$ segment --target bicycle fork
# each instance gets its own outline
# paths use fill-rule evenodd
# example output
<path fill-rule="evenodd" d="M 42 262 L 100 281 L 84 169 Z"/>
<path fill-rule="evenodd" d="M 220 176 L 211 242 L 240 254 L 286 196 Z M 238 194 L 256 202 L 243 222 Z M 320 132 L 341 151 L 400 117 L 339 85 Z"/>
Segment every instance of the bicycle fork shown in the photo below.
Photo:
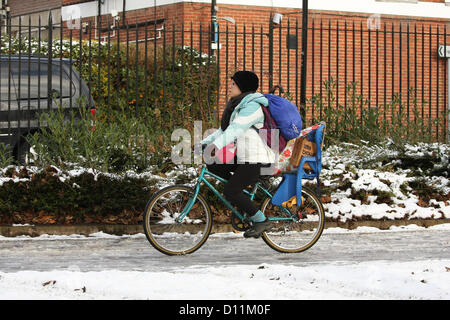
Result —
<path fill-rule="evenodd" d="M 195 193 L 190 194 L 189 193 L 190 197 L 186 205 L 178 216 L 175 220 L 177 223 L 181 223 L 182 221 L 190 211 L 192 208 L 197 199 L 200 188 L 200 182 L 199 180 L 195 187 L 194 192 Z"/>

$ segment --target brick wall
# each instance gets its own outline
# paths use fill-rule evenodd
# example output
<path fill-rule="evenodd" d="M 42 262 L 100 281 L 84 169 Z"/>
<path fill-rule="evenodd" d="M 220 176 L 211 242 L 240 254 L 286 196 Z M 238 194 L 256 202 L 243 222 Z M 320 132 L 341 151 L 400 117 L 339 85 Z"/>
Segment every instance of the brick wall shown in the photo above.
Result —
<path fill-rule="evenodd" d="M 383 109 L 385 104 L 389 105 L 397 94 L 402 99 L 402 109 L 409 110 L 410 120 L 414 120 L 414 109 L 417 105 L 420 117 L 433 118 L 447 110 L 447 98 L 446 59 L 438 59 L 437 50 L 439 44 L 450 44 L 450 31 L 447 20 L 437 19 L 382 15 L 373 28 L 369 28 L 368 19 L 379 19 L 366 14 L 309 10 L 307 95 L 308 119 L 318 118 L 321 111 L 321 104 L 312 104 L 312 97 L 321 98 L 322 105 L 349 107 L 352 103 L 348 85 L 354 81 L 357 85 L 355 93 L 368 101 L 363 105 Z M 219 4 L 218 17 L 231 17 L 237 21 L 235 25 L 219 18 L 222 49 L 217 53 L 220 69 L 219 115 L 226 104 L 229 78 L 236 70 L 244 69 L 256 71 L 261 80 L 261 90 L 266 93 L 269 89 L 269 20 L 272 12 L 283 13 L 282 27 L 275 27 L 273 42 L 273 84 L 281 84 L 294 100 L 299 105 L 300 91 L 301 42 L 301 10 L 297 9 L 240 6 Z M 210 21 L 210 4 L 200 3 L 178 3 L 154 8 L 126 12 L 126 21 L 131 24 L 127 34 L 130 40 L 136 40 L 135 29 L 131 28 L 132 24 L 155 19 L 165 18 L 165 37 L 166 45 L 172 44 L 173 28 L 175 28 L 175 44 L 194 45 L 208 54 L 208 28 Z M 286 49 L 286 37 L 288 33 L 297 36 L 298 50 Z M 323 82 L 332 79 L 335 85 L 331 102 Z M 120 30 L 120 40 L 126 40 L 127 30 Z M 145 33 L 144 28 L 140 28 L 138 38 L 143 40 Z M 101 21 L 104 28 L 109 23 L 105 15 Z M 388 111 L 385 117 L 389 120 L 392 114 Z M 163 45 L 162 36 L 156 44 Z M 153 28 L 149 28 L 149 35 L 153 36 Z M 180 31 L 183 24 L 183 37 Z M 74 38 L 78 37 L 74 29 Z M 94 21 L 94 17 L 86 20 Z M 200 36 L 200 26 L 203 32 Z"/>

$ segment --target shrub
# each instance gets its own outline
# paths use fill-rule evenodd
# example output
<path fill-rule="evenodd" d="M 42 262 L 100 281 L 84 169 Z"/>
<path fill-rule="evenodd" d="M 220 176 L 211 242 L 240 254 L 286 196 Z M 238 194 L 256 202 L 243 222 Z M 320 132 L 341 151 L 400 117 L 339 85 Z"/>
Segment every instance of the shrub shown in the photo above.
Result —
<path fill-rule="evenodd" d="M 357 83 L 351 83 L 347 85 L 348 98 L 346 106 L 336 102 L 335 92 L 337 83 L 332 77 L 330 80 L 322 82 L 326 93 L 313 96 L 309 101 L 310 107 L 321 111 L 319 117 L 327 123 L 326 133 L 325 137 L 326 141 L 325 145 L 336 144 L 340 142 L 347 142 L 356 143 L 367 142 L 372 145 L 381 144 L 388 138 L 400 148 L 406 143 L 431 142 L 438 140 L 445 140 L 445 136 L 435 131 L 438 126 L 444 129 L 445 113 L 436 119 L 420 117 L 419 106 L 413 96 L 413 88 L 409 93 L 413 104 L 412 113 L 408 114 L 406 106 L 397 93 L 391 102 L 384 106 L 370 106 L 368 100 L 362 95 L 357 93 Z"/>
<path fill-rule="evenodd" d="M 4 176 L 20 177 L 20 181 L 8 180 L 0 186 L 0 221 L 13 223 L 51 223 L 86 222 L 86 216 L 98 216 L 98 222 L 110 215 L 119 215 L 125 212 L 132 212 L 134 221 L 139 219 L 151 194 L 155 191 L 155 181 L 148 178 L 127 176 L 120 178 L 104 174 L 96 174 L 86 171 L 74 176 L 63 177 L 57 168 L 52 166 L 42 170 L 34 171 L 23 168 L 17 173 L 18 168 L 13 167 Z M 38 220 L 41 215 L 52 216 L 51 221 Z"/>
<path fill-rule="evenodd" d="M 170 156 L 171 149 L 169 144 L 165 144 L 164 140 L 170 139 L 170 136 L 164 136 L 165 132 L 158 132 L 158 129 L 148 125 L 147 117 L 129 117 L 125 111 L 105 110 L 100 106 L 94 114 L 82 106 L 69 112 L 60 106 L 58 110 L 42 113 L 39 121 L 48 123 L 48 128 L 37 132 L 28 139 L 37 155 L 34 159 L 34 164 L 43 167 L 51 165 L 64 166 L 75 164 L 98 171 L 118 173 L 130 170 L 141 172 L 148 168 L 154 162 L 158 162 L 160 158 L 166 158 Z"/>

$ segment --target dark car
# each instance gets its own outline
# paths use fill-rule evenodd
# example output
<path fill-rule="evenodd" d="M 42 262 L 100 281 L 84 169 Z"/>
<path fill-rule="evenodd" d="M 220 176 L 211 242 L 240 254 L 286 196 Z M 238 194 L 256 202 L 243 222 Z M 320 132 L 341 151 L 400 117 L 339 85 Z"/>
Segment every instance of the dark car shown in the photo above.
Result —
<path fill-rule="evenodd" d="M 21 55 L 0 55 L 0 143 L 10 146 L 16 160 L 23 162 L 24 158 L 30 147 L 26 139 L 27 134 L 32 134 L 38 130 L 45 127 L 45 123 L 39 123 L 39 113 L 56 109 L 60 105 L 65 108 L 78 108 L 82 100 L 82 105 L 90 109 L 95 107 L 94 102 L 88 87 L 68 59 L 53 58 L 50 66 L 48 57 Z"/>

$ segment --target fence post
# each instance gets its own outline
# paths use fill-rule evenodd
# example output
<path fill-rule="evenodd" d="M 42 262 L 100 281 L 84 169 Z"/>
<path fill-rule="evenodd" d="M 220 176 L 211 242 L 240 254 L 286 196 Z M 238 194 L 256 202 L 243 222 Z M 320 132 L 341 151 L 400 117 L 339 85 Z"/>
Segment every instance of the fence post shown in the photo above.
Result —
<path fill-rule="evenodd" d="M 48 63 L 47 70 L 48 68 L 47 83 L 47 108 L 51 110 L 52 102 L 52 31 L 53 27 L 52 18 L 52 14 L 50 10 L 49 12 L 48 25 Z"/>
<path fill-rule="evenodd" d="M 269 29 L 269 86 L 268 90 L 271 90 L 273 86 L 273 40 L 274 32 L 273 17 L 271 12 L 270 16 Z"/>
<path fill-rule="evenodd" d="M 307 51 L 308 19 L 308 0 L 303 0 L 302 9 L 302 46 L 301 57 L 302 55 L 301 64 L 301 81 L 300 103 L 301 109 L 300 107 L 301 114 L 303 121 L 303 126 L 305 125 L 306 111 L 305 113 L 306 101 L 306 86 L 307 64 Z"/>

